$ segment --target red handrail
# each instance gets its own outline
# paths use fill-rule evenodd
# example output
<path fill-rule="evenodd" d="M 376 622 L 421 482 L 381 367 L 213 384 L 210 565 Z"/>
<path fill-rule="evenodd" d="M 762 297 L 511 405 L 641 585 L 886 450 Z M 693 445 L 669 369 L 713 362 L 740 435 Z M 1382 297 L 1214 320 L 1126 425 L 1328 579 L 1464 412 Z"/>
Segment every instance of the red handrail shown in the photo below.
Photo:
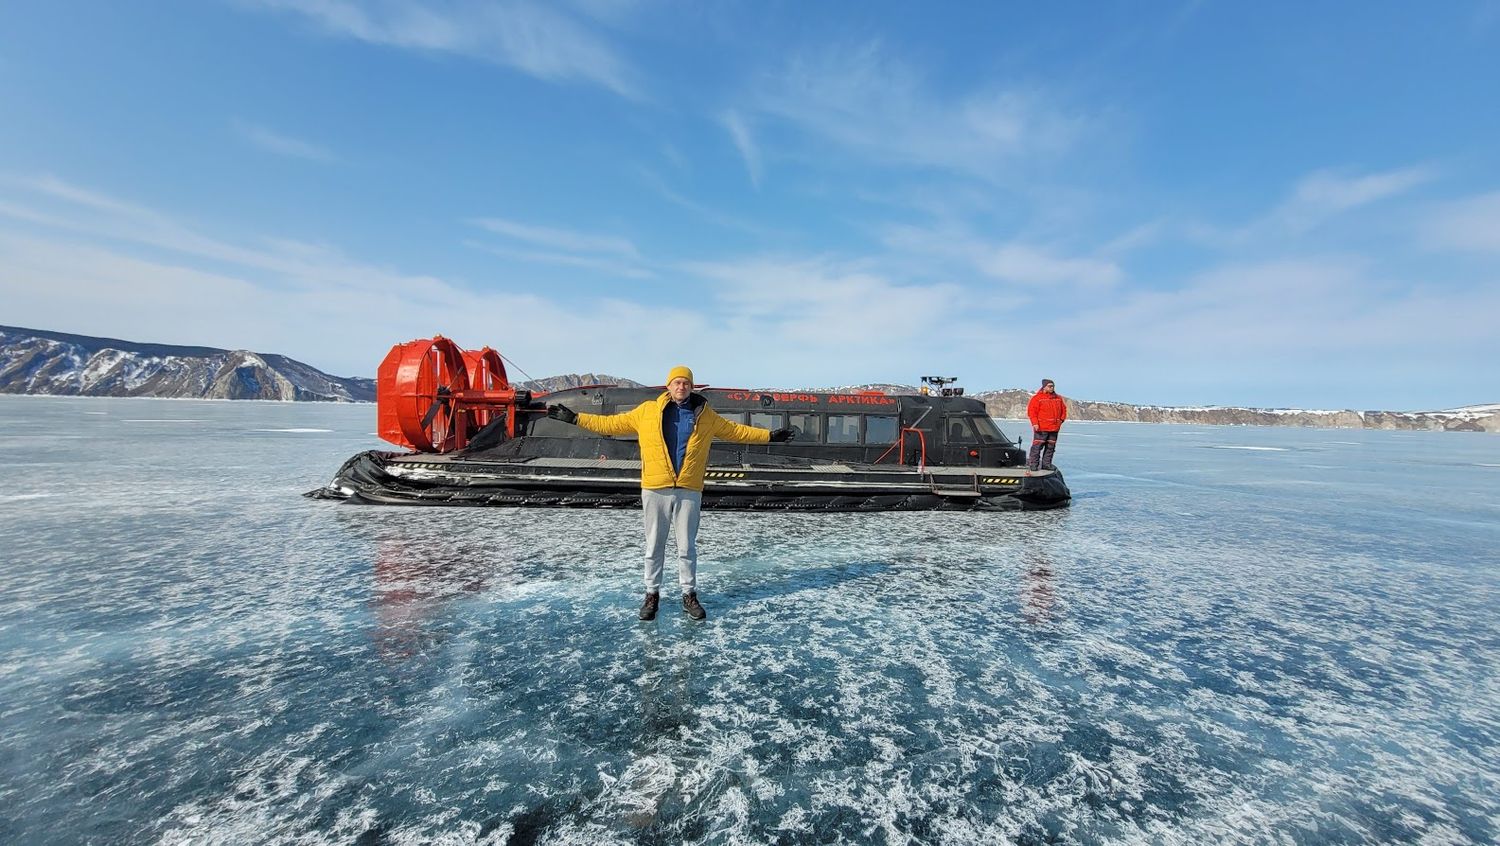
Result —
<path fill-rule="evenodd" d="M 921 430 L 910 427 L 902 427 L 900 431 L 899 440 L 878 457 L 874 463 L 879 463 L 894 449 L 899 449 L 898 464 L 905 464 L 905 439 L 908 432 L 914 433 L 918 438 L 920 449 L 918 465 L 919 470 L 925 468 L 926 449 L 925 444 L 925 435 Z"/>

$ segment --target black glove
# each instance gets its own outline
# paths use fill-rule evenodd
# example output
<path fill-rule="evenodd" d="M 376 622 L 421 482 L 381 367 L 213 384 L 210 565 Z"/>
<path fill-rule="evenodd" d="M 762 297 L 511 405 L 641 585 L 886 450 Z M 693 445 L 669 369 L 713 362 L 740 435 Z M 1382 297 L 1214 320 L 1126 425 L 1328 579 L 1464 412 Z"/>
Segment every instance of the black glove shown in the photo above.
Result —
<path fill-rule="evenodd" d="M 786 442 L 794 439 L 795 433 L 791 428 L 781 428 L 771 432 L 769 440 L 772 442 Z"/>
<path fill-rule="evenodd" d="M 575 412 L 566 406 L 554 404 L 548 407 L 547 412 L 548 417 L 554 419 L 559 420 L 565 423 L 576 425 L 578 416 Z"/>

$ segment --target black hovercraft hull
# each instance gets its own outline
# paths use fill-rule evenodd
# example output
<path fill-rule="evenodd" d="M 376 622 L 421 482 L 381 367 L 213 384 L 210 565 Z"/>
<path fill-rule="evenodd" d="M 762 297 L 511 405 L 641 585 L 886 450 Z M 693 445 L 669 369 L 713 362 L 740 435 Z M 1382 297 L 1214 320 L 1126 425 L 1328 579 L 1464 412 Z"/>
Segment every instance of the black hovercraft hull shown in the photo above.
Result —
<path fill-rule="evenodd" d="M 920 471 L 910 466 L 804 462 L 711 464 L 705 474 L 704 509 L 751 511 L 978 511 L 1050 509 L 1069 505 L 1070 493 L 1060 473 L 1052 471 L 1031 472 L 1015 467 L 930 467 Z M 373 504 L 537 507 L 636 508 L 640 506 L 640 461 L 626 459 L 543 457 L 467 457 L 463 455 L 422 455 L 369 451 L 350 458 L 326 487 L 310 492 L 309 496 Z"/>
<path fill-rule="evenodd" d="M 728 419 L 766 429 L 791 428 L 795 436 L 790 442 L 752 445 L 717 442 L 710 448 L 702 502 L 706 509 L 807 511 L 1032 510 L 1068 506 L 1071 494 L 1057 471 L 1026 472 L 1026 454 L 993 424 L 981 403 L 969 397 L 801 392 L 790 393 L 705 389 L 714 409 Z M 639 508 L 641 471 L 639 444 L 632 438 L 606 438 L 548 417 L 545 405 L 556 404 L 595 414 L 621 413 L 658 397 L 661 390 L 589 386 L 549 393 L 545 404 L 533 401 L 516 410 L 515 437 L 509 437 L 501 416 L 473 436 L 461 451 L 445 453 L 362 452 L 347 461 L 329 484 L 308 496 L 372 504 Z"/>

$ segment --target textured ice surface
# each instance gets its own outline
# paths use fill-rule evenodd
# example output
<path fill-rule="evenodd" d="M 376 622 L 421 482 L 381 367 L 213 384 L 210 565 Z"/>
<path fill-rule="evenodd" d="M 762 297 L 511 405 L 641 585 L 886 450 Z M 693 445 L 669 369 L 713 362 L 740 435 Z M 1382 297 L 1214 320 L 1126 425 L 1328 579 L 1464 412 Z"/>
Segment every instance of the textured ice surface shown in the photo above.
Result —
<path fill-rule="evenodd" d="M 370 439 L 373 407 L 92 399 L 60 404 L 0 396 L 0 549 L 0 842 L 541 843 L 1048 843 L 1494 843 L 1500 823 L 1500 613 L 1500 479 L 1494 472 L 1500 439 L 1478 434 L 1358 431 L 1333 444 L 1322 431 L 1097 424 L 1061 439 L 1058 457 L 1076 497 L 1072 509 L 1042 514 L 705 515 L 700 580 L 709 620 L 695 625 L 670 601 L 654 624 L 637 622 L 639 516 L 631 511 L 365 508 L 301 499 Z M 122 419 L 192 419 L 192 426 L 121 426 Z M 332 430 L 304 438 L 254 430 Z"/>

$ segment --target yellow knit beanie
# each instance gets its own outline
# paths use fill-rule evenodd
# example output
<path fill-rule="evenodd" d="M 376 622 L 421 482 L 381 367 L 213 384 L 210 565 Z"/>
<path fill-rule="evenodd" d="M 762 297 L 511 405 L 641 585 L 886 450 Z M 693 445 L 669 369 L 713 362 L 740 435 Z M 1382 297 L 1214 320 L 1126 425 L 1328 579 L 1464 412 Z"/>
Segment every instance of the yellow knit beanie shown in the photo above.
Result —
<path fill-rule="evenodd" d="M 690 384 L 695 384 L 693 374 L 690 368 L 684 365 L 677 365 L 669 370 L 665 384 L 669 384 L 676 378 L 681 377 L 687 379 Z"/>

